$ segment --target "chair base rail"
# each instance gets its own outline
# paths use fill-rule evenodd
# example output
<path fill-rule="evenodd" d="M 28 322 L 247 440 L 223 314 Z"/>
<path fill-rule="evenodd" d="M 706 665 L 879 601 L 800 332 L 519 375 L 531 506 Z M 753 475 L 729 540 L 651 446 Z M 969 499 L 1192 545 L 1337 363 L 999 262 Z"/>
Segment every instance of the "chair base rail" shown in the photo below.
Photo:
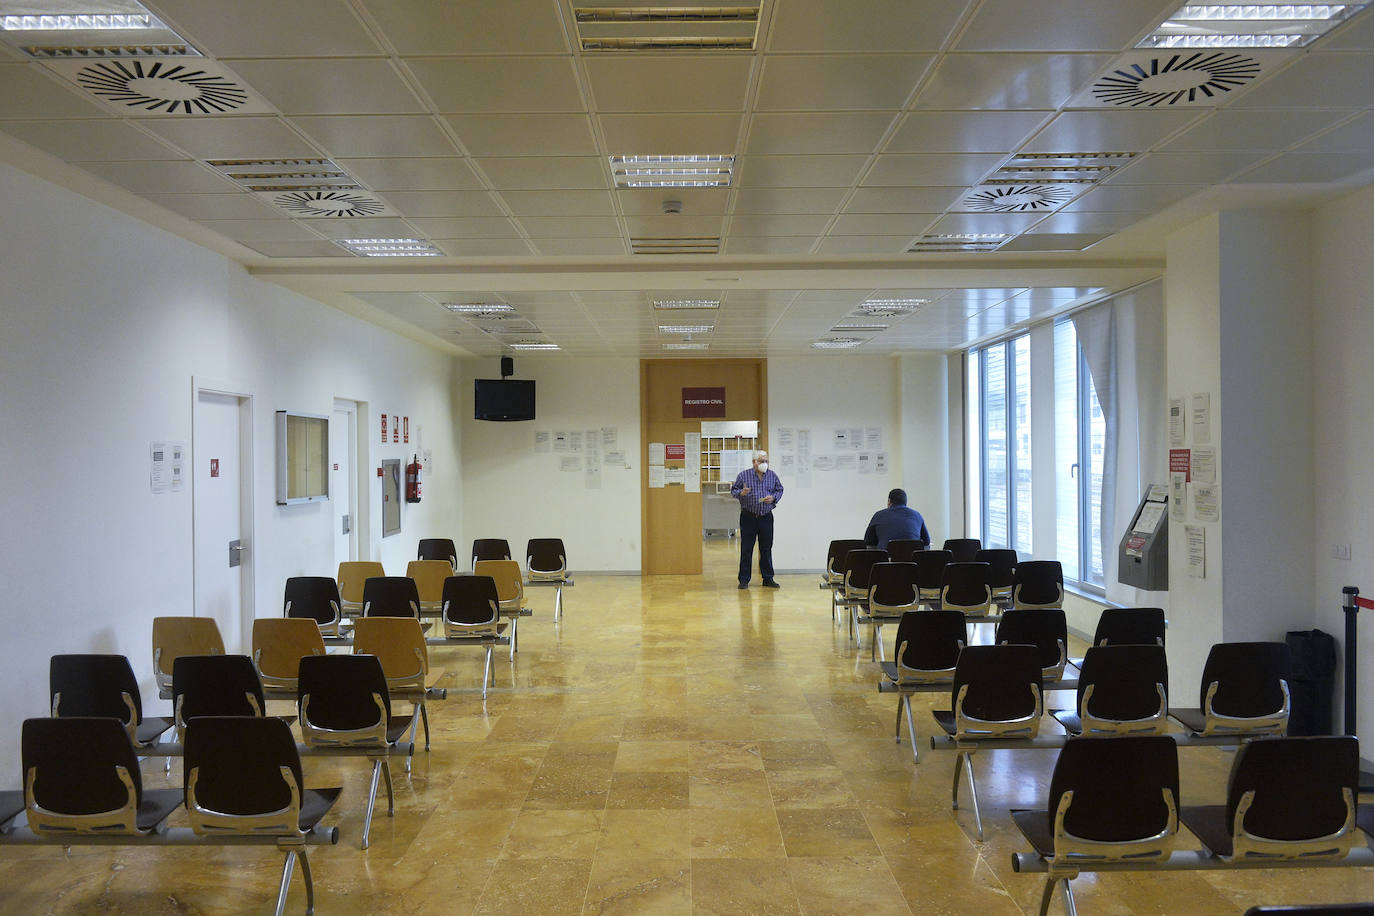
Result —
<path fill-rule="evenodd" d="M 26 826 L 20 826 L 0 835 L 0 845 L 69 846 L 263 846 L 279 847 L 284 850 L 304 846 L 337 845 L 339 834 L 337 826 L 317 827 L 299 837 L 280 837 L 268 835 L 220 835 L 206 836 L 198 835 L 190 827 L 175 827 L 143 836 L 84 834 L 50 836 L 36 833 Z"/>
<path fill-rule="evenodd" d="M 1204 849 L 1175 851 L 1166 858 L 1134 861 L 1077 861 L 1054 866 L 1054 873 L 1062 877 L 1073 877 L 1080 873 L 1120 872 L 1183 871 L 1247 869 L 1358 867 L 1374 867 L 1374 849 L 1367 845 L 1357 847 L 1344 857 L 1296 859 L 1261 858 L 1226 861 Z M 1050 863 L 1035 852 L 1012 853 L 1012 869 L 1018 873 L 1051 873 Z"/>

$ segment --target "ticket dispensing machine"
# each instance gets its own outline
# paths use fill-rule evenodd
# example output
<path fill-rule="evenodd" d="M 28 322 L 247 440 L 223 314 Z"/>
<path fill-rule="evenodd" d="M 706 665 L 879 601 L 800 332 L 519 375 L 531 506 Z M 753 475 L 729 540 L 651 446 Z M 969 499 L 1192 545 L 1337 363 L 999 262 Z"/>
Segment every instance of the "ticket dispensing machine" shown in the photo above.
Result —
<path fill-rule="evenodd" d="M 1168 495 L 1165 487 L 1156 485 L 1150 487 L 1138 507 L 1120 543 L 1119 552 L 1119 583 L 1147 590 L 1168 590 Z"/>

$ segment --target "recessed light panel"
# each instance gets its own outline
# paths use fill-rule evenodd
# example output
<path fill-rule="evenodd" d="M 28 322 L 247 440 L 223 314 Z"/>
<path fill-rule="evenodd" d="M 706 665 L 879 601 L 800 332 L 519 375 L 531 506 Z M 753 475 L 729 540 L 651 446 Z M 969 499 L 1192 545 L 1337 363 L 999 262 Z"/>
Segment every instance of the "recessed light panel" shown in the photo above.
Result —
<path fill-rule="evenodd" d="M 718 309 L 720 305 L 720 299 L 654 299 L 653 308 L 657 310 L 693 310 Z"/>
<path fill-rule="evenodd" d="M 994 251 L 1013 235 L 1009 233 L 948 233 L 923 236 L 907 250 L 911 252 L 957 252 Z"/>
<path fill-rule="evenodd" d="M 729 187 L 732 176 L 734 156 L 730 155 L 698 154 L 669 154 L 665 155 L 622 155 L 609 157 L 616 187 L 622 189 L 685 188 L 714 188 Z"/>
<path fill-rule="evenodd" d="M 674 351 L 688 351 L 692 350 L 699 351 L 703 351 L 709 349 L 709 344 L 698 342 L 670 342 L 662 344 L 662 349 Z"/>
<path fill-rule="evenodd" d="M 886 330 L 891 326 L 887 324 L 852 322 L 840 322 L 830 329 L 836 332 L 876 332 Z"/>
<path fill-rule="evenodd" d="M 660 325 L 659 328 L 660 333 L 667 334 L 679 334 L 686 335 L 708 333 L 713 330 L 713 325 Z"/>
<path fill-rule="evenodd" d="M 348 191 L 362 190 L 361 184 L 347 172 L 329 159 L 302 158 L 298 159 L 221 159 L 207 160 L 206 164 L 245 190 L 252 192 L 272 192 L 337 190 Z"/>
<path fill-rule="evenodd" d="M 522 342 L 515 342 L 508 345 L 512 350 L 525 351 L 556 351 L 560 349 L 559 345 L 549 342 L 524 341 Z"/>
<path fill-rule="evenodd" d="M 1133 152 L 1067 152 L 1063 153 L 1019 153 L 981 183 L 986 186 L 1019 183 L 1049 183 L 1059 185 L 1076 185 L 1096 183 L 1130 162 L 1137 154 Z"/>
<path fill-rule="evenodd" d="M 19 2 L 0 0 L 0 32 L 29 56 L 41 59 L 167 57 L 200 56 L 198 51 L 135 0 L 105 0 L 101 2 Z"/>
<path fill-rule="evenodd" d="M 420 239 L 406 238 L 375 238 L 371 239 L 346 239 L 338 240 L 338 244 L 356 255 L 368 257 L 422 257 L 441 256 L 442 252 L 428 242 Z"/>
<path fill-rule="evenodd" d="M 866 300 L 857 307 L 852 314 L 857 317 L 866 318 L 897 317 L 912 314 L 924 305 L 929 303 L 929 299 L 915 298 L 874 298 Z"/>
<path fill-rule="evenodd" d="M 812 342 L 811 347 L 815 349 L 850 349 L 858 346 L 864 342 L 862 339 L 851 337 L 835 337 L 818 340 Z"/>
<path fill-rule="evenodd" d="M 1368 3 L 1326 4 L 1295 4 L 1271 2 L 1225 2 L 1221 3 L 1182 5 L 1157 29 L 1138 44 L 1139 48 L 1200 49 L 1276 49 L 1305 47 L 1365 8 Z"/>
<path fill-rule="evenodd" d="M 763 0 L 747 0 L 729 5 L 713 6 L 683 3 L 671 5 L 634 5 L 626 3 L 573 6 L 573 16 L 582 51 L 626 52 L 639 51 L 656 52 L 685 50 L 708 51 L 754 50 Z"/>
<path fill-rule="evenodd" d="M 483 316 L 495 315 L 499 313 L 509 313 L 514 311 L 513 306 L 503 302 L 493 302 L 489 303 L 444 303 L 442 307 L 451 312 L 461 314 Z"/>

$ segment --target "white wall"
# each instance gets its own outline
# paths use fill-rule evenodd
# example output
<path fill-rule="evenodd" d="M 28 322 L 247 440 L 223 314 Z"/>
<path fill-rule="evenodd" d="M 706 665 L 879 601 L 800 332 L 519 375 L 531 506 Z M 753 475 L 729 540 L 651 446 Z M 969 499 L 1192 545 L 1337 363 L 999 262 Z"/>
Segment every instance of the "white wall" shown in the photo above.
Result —
<path fill-rule="evenodd" d="M 462 418 L 464 519 L 459 549 L 466 557 L 475 538 L 505 538 L 520 561 L 528 538 L 562 537 L 572 572 L 639 572 L 641 568 L 641 511 L 639 361 L 635 359 L 584 359 L 516 356 L 515 378 L 536 380 L 536 420 L 528 422 L 494 422 L 473 420 L 473 378 L 499 378 L 498 359 L 464 360 L 455 400 Z M 603 461 L 601 490 L 587 489 L 583 474 L 559 471 L 559 454 L 534 452 L 535 431 L 599 431 L 604 426 L 615 426 L 629 467 L 612 468 Z"/>
<path fill-rule="evenodd" d="M 951 417 L 947 356 L 941 353 L 928 352 L 904 355 L 898 359 L 900 378 L 899 422 L 902 433 L 900 479 L 891 485 L 906 489 L 910 505 L 921 511 L 933 539 L 940 540 L 962 536 L 962 490 L 952 483 L 949 462 L 951 443 L 951 420 L 957 424 L 961 416 L 957 411 Z"/>
<path fill-rule="evenodd" d="M 1359 587 L 1367 596 L 1374 593 L 1374 432 L 1374 261 L 1370 256 L 1370 239 L 1374 238 L 1374 188 L 1367 188 L 1314 211 L 1311 225 L 1313 350 L 1314 354 L 1313 451 L 1314 481 L 1313 592 L 1302 606 L 1311 610 L 1311 624 L 1343 640 L 1343 620 L 1339 610 L 1340 589 L 1348 584 Z M 1369 742 L 1374 739 L 1374 613 L 1361 611 L 1359 664 L 1360 680 L 1358 732 Z M 1338 544 L 1352 545 L 1350 561 L 1333 558 L 1332 547 Z M 1343 693 L 1338 674 L 1336 726 L 1341 727 L 1340 699 Z M 1368 745 L 1363 756 L 1372 757 Z"/>
<path fill-rule="evenodd" d="M 284 408 L 329 414 L 334 396 L 365 400 L 374 411 L 407 413 L 435 456 L 424 503 L 405 509 L 403 533 L 378 544 L 363 538 L 365 552 L 395 566 L 414 554 L 416 531 L 460 529 L 457 433 L 450 397 L 453 359 L 250 276 L 225 258 L 5 166 L 0 166 L 0 197 L 6 205 L 0 244 L 0 465 L 5 478 L 0 490 L 0 546 L 6 590 L 0 612 L 8 688 L 0 699 L 0 785 L 17 785 L 20 721 L 47 711 L 47 658 L 58 652 L 114 652 L 128 655 L 143 685 L 145 709 L 151 714 L 164 709 L 151 686 L 150 628 L 153 616 L 192 613 L 191 491 L 153 496 L 149 486 L 149 442 L 191 438 L 192 376 L 225 380 L 255 395 L 255 536 L 249 541 L 256 560 L 254 602 L 259 615 L 279 615 L 284 581 L 289 575 L 333 573 L 332 524 L 327 506 L 275 507 L 273 410 Z M 363 434 L 371 467 L 406 447 L 380 447 L 376 429 Z"/>

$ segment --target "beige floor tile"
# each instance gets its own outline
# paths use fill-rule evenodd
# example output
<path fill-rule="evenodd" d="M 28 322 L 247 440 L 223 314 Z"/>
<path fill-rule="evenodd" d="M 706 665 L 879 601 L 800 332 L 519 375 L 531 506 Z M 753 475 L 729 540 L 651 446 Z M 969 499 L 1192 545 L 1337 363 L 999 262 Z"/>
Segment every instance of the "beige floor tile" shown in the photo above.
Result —
<path fill-rule="evenodd" d="M 594 854 L 601 832 L 604 815 L 602 811 L 526 809 L 519 814 L 511 828 L 502 852 L 503 858 L 561 858 L 572 859 L 589 858 Z"/>
<path fill-rule="evenodd" d="M 790 858 L 788 864 L 795 890 L 805 914 L 838 914 L 861 913 L 865 916 L 906 916 L 911 912 L 885 860 L 879 856 L 869 857 L 834 857 Z"/>
<path fill-rule="evenodd" d="M 691 816 L 687 810 L 606 810 L 596 853 L 598 858 L 677 859 L 689 856 L 691 848 Z"/>
<path fill-rule="evenodd" d="M 640 772 L 686 772 L 689 767 L 689 741 L 658 740 L 624 741 L 619 743 L 618 750 L 614 765 L 615 771 Z"/>
<path fill-rule="evenodd" d="M 794 890 L 785 859 L 693 859 L 691 868 L 693 912 L 699 914 L 758 914 L 762 916 L 781 916 L 800 913 L 801 909 Z"/>
<path fill-rule="evenodd" d="M 659 914 L 666 916 L 692 913 L 692 898 L 690 882 L 690 861 L 684 858 L 672 859 L 643 859 L 603 858 L 599 854 L 593 866 L 583 912 L 590 914 Z"/>
<path fill-rule="evenodd" d="M 690 811 L 690 839 L 692 856 L 704 858 L 774 858 L 784 856 L 785 851 L 775 812 L 771 807 L 751 809 L 727 809 L 695 808 Z"/>
<path fill-rule="evenodd" d="M 879 848 L 867 826 L 862 814 L 857 808 L 826 808 L 822 809 L 779 809 L 777 813 L 780 828 L 788 856 L 874 856 L 880 854 Z"/>
<path fill-rule="evenodd" d="M 689 775 L 684 772 L 617 772 L 613 774 L 607 805 L 608 809 L 644 809 L 659 808 L 672 809 L 688 807 L 689 793 Z"/>

